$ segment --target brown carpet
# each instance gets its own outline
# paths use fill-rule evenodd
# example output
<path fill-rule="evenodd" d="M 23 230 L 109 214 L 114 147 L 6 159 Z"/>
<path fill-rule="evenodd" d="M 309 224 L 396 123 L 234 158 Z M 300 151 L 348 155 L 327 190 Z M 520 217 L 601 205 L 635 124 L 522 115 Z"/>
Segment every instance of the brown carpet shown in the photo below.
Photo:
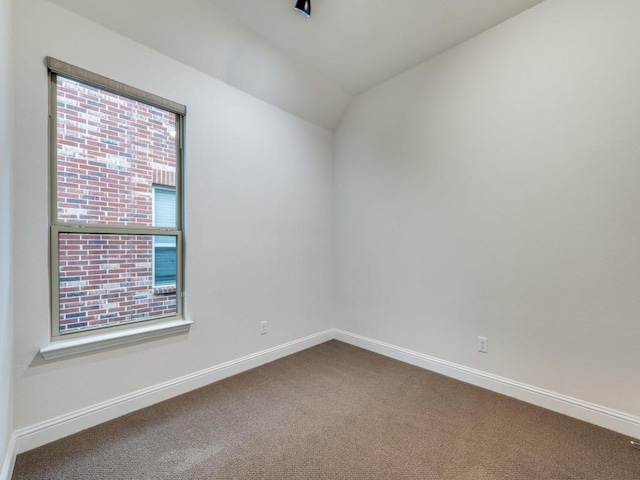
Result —
<path fill-rule="evenodd" d="M 474 479 L 549 479 L 640 480 L 640 451 L 630 446 L 629 439 L 607 430 L 335 341 L 330 342 L 93 428 L 23 454 L 17 458 L 13 479 L 274 479 Z"/>

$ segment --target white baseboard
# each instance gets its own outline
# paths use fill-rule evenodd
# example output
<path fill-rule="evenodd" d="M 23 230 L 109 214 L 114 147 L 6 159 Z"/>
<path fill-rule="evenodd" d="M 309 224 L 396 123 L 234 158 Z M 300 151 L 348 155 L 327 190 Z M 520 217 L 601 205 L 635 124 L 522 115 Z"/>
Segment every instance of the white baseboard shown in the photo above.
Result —
<path fill-rule="evenodd" d="M 0 480 L 10 480 L 16 455 L 29 450 L 99 424 L 259 366 L 334 339 L 490 390 L 636 438 L 640 438 L 640 418 L 618 411 L 464 366 L 434 357 L 337 329 L 332 329 L 225 363 L 60 416 L 16 431 L 13 436 L 0 474 Z"/>
<path fill-rule="evenodd" d="M 333 338 L 333 330 L 328 330 L 203 370 L 88 407 L 15 431 L 15 447 L 16 455 L 115 418 L 152 405 L 270 362 L 328 341 Z M 5 480 L 3 476 L 0 480 Z"/>
<path fill-rule="evenodd" d="M 640 418 L 605 407 L 522 383 L 423 354 L 351 333 L 334 329 L 333 338 L 352 345 L 465 382 L 493 391 L 593 424 L 603 427 L 634 438 L 640 438 Z"/>
<path fill-rule="evenodd" d="M 14 466 L 16 457 L 16 436 L 17 435 L 13 434 L 10 439 L 5 457 L 2 464 L 2 467 L 0 471 L 0 480 L 10 480 L 12 476 Z"/>

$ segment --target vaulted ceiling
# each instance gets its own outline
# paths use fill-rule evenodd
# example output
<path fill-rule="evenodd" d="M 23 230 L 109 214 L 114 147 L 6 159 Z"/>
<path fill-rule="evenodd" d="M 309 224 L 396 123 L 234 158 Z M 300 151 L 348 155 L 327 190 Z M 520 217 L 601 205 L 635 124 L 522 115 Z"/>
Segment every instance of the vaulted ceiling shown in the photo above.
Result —
<path fill-rule="evenodd" d="M 312 0 L 312 17 L 306 18 L 293 12 L 293 0 L 49 0 L 59 5 L 274 105 L 329 130 L 335 129 L 352 98 L 375 85 L 452 47 L 541 2 L 535 0 Z"/>
<path fill-rule="evenodd" d="M 294 0 L 210 0 L 216 5 L 295 60 L 320 73 L 349 94 L 356 95 L 389 78 L 482 32 L 542 1 L 532 0 L 311 0 L 312 15 L 309 19 L 293 14 Z"/>

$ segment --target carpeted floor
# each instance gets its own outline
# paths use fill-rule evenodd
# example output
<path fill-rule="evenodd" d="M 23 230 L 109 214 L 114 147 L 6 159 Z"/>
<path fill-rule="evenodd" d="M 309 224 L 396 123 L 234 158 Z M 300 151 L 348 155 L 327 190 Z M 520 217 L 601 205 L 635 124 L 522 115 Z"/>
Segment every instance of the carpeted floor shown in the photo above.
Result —
<path fill-rule="evenodd" d="M 23 454 L 17 458 L 13 479 L 139 479 L 386 479 L 474 479 L 521 479 L 640 480 L 640 450 L 634 449 L 624 436 L 335 341 L 330 342 L 93 428 Z"/>

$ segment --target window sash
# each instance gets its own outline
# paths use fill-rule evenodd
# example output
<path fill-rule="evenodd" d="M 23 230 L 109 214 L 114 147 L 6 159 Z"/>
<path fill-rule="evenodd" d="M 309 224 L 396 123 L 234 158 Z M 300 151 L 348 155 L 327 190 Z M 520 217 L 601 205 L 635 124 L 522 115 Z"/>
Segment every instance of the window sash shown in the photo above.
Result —
<path fill-rule="evenodd" d="M 50 191 L 50 211 L 51 225 L 59 225 L 76 226 L 84 228 L 100 228 L 105 224 L 77 223 L 58 219 L 58 192 L 57 163 L 58 159 L 57 146 L 57 74 L 55 70 L 50 70 L 49 113 Z M 184 132 L 184 114 L 176 114 L 176 162 L 175 171 L 176 219 L 175 227 L 151 227 L 156 228 L 169 229 L 173 231 L 181 231 L 183 219 L 183 180 L 182 182 L 184 148 L 183 144 Z M 127 96 L 121 92 L 106 89 L 99 85 L 91 83 L 80 78 L 73 78 L 61 74 L 61 76 L 103 89 L 115 94 L 123 96 L 142 103 L 148 103 L 141 97 Z M 147 226 L 129 225 L 118 225 L 118 228 L 125 228 L 133 231 L 144 230 Z M 77 69 L 90 75 L 92 72 Z M 126 86 L 115 81 L 115 84 Z M 48 56 L 47 60 L 55 60 Z M 130 86 L 131 90 L 137 90 Z"/>
<path fill-rule="evenodd" d="M 182 187 L 184 118 L 186 107 L 163 98 L 51 58 L 47 57 L 47 65 L 49 69 L 49 128 L 50 184 L 50 274 L 51 318 L 51 340 L 71 337 L 96 335 L 105 330 L 111 331 L 136 327 L 145 324 L 160 323 L 183 318 L 183 269 L 184 269 L 182 224 L 183 220 L 183 191 Z M 171 112 L 176 114 L 176 155 L 175 178 L 176 214 L 175 226 L 108 225 L 87 223 L 76 224 L 59 220 L 58 215 L 57 169 L 58 155 L 57 126 L 57 75 L 64 77 L 143 103 Z M 176 315 L 111 325 L 66 333 L 60 333 L 59 235 L 64 233 L 91 234 L 151 235 L 159 236 L 168 235 L 176 238 Z"/>
<path fill-rule="evenodd" d="M 60 246 L 59 242 L 60 234 L 103 235 L 141 235 L 125 228 L 101 228 L 97 229 L 87 228 L 74 228 L 52 226 L 50 240 L 51 248 L 51 273 L 52 329 L 51 336 L 52 340 L 59 340 L 79 336 L 89 336 L 98 334 L 102 331 L 108 330 L 109 332 L 128 328 L 132 328 L 136 326 L 166 322 L 183 318 L 183 296 L 181 285 L 183 285 L 183 265 L 181 261 L 183 254 L 182 232 L 177 231 L 167 232 L 151 232 L 148 228 L 146 235 L 169 235 L 176 239 L 176 258 L 177 262 L 176 271 L 176 313 L 172 315 L 127 322 L 128 323 L 101 326 L 68 332 L 60 332 L 60 279 L 59 275 L 60 257 Z"/>

